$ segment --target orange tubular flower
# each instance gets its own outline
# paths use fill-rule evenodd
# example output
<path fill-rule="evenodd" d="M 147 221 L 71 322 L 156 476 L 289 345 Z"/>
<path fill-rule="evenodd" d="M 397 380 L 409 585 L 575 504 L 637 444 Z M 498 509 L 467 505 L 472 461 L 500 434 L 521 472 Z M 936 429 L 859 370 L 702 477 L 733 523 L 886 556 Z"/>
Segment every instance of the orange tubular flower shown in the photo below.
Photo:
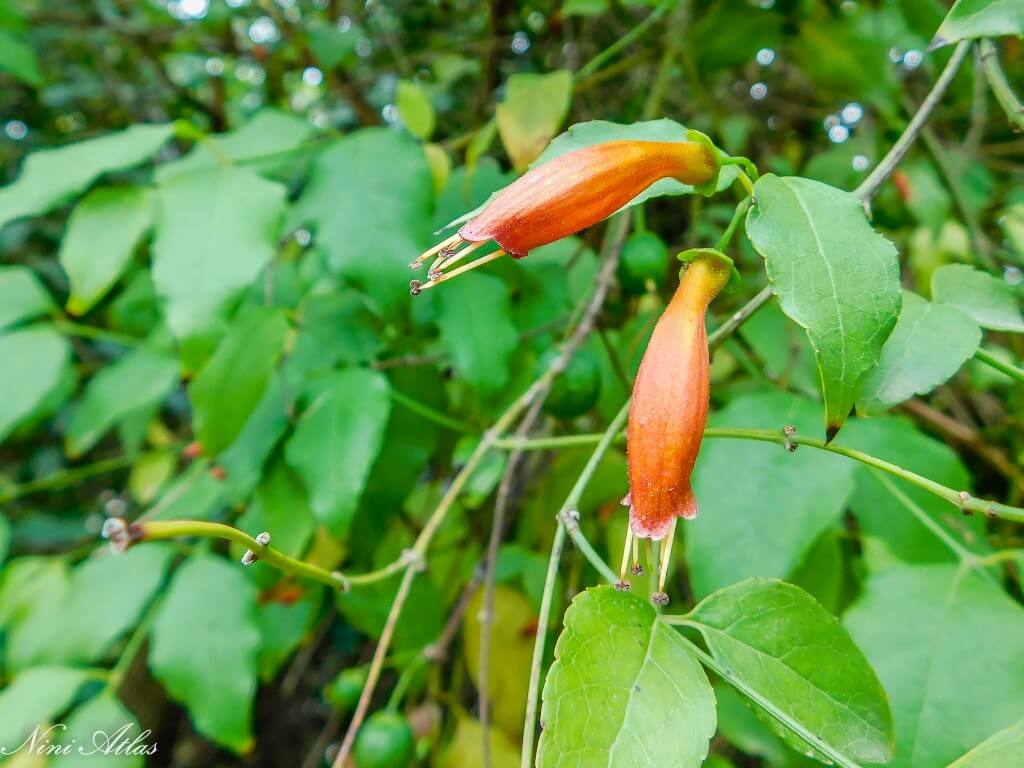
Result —
<path fill-rule="evenodd" d="M 628 466 L 630 493 L 623 503 L 629 506 L 630 523 L 621 570 L 621 585 L 625 588 L 625 571 L 632 547 L 635 573 L 639 571 L 636 561 L 635 537 L 664 540 L 659 568 L 659 592 L 653 597 L 656 601 L 667 602 L 664 586 L 676 524 L 679 517 L 690 519 L 697 515 L 698 507 L 691 485 L 691 475 L 702 441 L 709 405 L 709 355 L 704 315 L 710 302 L 728 282 L 732 271 L 731 260 L 715 251 L 702 248 L 690 262 L 672 299 L 657 323 L 634 382 L 627 433 Z"/>
<path fill-rule="evenodd" d="M 422 254 L 409 267 L 418 268 L 431 256 L 438 255 L 428 272 L 428 284 L 412 281 L 411 288 L 414 294 L 506 254 L 519 258 L 525 257 L 530 250 L 580 231 L 610 216 L 656 181 L 671 177 L 687 184 L 704 185 L 715 179 L 719 169 L 718 157 L 710 143 L 701 141 L 665 142 L 622 140 L 592 145 L 561 156 L 529 171 L 503 190 L 476 216 L 463 225 L 458 232 Z M 445 274 L 441 269 L 455 263 L 490 241 L 502 249 Z"/>

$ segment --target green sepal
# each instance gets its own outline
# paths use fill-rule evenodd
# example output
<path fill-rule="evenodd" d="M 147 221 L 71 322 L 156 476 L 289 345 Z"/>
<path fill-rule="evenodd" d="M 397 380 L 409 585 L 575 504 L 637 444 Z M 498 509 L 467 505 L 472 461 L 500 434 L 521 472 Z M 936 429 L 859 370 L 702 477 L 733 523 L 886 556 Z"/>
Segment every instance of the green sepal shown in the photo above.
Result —
<path fill-rule="evenodd" d="M 685 265 L 695 260 L 705 258 L 719 261 L 728 267 L 730 271 L 730 277 L 722 292 L 732 293 L 742 287 L 742 278 L 731 258 L 719 250 L 714 248 L 701 247 L 688 249 L 677 254 L 677 258 Z M 683 275 L 681 269 L 679 277 Z"/>
<path fill-rule="evenodd" d="M 715 145 L 713 141 L 705 133 L 691 129 L 686 134 L 687 140 L 696 143 L 706 146 L 711 150 L 716 160 L 717 167 L 714 176 L 707 181 L 701 184 L 693 185 L 695 190 L 704 197 L 710 197 L 716 193 L 717 189 L 720 172 L 723 165 L 723 161 L 729 159 L 728 155 Z"/>

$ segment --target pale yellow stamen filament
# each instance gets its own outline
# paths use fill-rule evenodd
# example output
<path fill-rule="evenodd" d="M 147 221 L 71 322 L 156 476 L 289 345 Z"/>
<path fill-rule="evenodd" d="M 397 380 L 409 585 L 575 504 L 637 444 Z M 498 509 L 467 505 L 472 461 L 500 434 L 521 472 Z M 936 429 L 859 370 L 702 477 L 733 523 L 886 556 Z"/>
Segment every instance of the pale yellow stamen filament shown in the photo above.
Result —
<path fill-rule="evenodd" d="M 659 581 L 658 592 L 664 592 L 665 584 L 669 567 L 673 542 L 676 530 L 677 519 L 673 519 L 672 524 L 661 548 L 661 560 L 659 570 Z"/>
<path fill-rule="evenodd" d="M 627 570 L 630 563 L 630 555 L 633 555 L 632 559 L 635 562 L 637 558 L 637 541 L 631 527 L 627 524 L 627 530 L 620 570 L 620 581 L 625 583 Z"/>
<path fill-rule="evenodd" d="M 469 246 L 460 251 L 454 251 L 450 249 L 441 252 L 441 253 L 428 270 L 428 279 L 434 279 L 439 274 L 443 268 L 449 267 L 460 261 L 470 254 L 487 244 L 488 241 L 479 241 L 468 244 Z"/>
<path fill-rule="evenodd" d="M 505 251 L 499 250 L 495 252 L 479 258 L 463 266 L 446 273 L 443 273 L 421 285 L 417 281 L 413 281 L 411 285 L 411 291 L 414 295 L 438 285 L 459 275 L 475 269 L 497 259 L 498 258 L 505 255 Z"/>
<path fill-rule="evenodd" d="M 418 269 L 427 259 L 440 252 L 449 252 L 459 247 L 463 240 L 457 233 L 433 246 L 419 256 L 412 262 L 408 265 L 412 269 Z"/>

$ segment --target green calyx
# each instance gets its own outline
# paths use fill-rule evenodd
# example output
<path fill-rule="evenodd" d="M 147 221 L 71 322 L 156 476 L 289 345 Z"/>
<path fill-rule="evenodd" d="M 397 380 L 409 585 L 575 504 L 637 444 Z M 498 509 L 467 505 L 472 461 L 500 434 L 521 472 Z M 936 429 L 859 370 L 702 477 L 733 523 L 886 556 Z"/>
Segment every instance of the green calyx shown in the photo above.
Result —
<path fill-rule="evenodd" d="M 711 150 L 717 162 L 718 170 L 713 178 L 702 184 L 695 186 L 696 191 L 706 197 L 712 196 L 717 190 L 719 175 L 722 167 L 733 165 L 740 166 L 749 177 L 751 181 L 756 181 L 759 176 L 755 164 L 746 157 L 730 155 L 715 145 L 711 138 L 702 132 L 691 129 L 687 131 L 687 140 L 706 146 Z"/>
<path fill-rule="evenodd" d="M 681 252 L 676 256 L 684 265 L 680 272 L 680 277 L 689 263 L 704 261 L 719 268 L 723 268 L 729 272 L 728 280 L 722 290 L 726 292 L 733 292 L 741 286 L 741 277 L 731 258 L 718 249 L 703 247 L 699 248 L 692 248 Z"/>

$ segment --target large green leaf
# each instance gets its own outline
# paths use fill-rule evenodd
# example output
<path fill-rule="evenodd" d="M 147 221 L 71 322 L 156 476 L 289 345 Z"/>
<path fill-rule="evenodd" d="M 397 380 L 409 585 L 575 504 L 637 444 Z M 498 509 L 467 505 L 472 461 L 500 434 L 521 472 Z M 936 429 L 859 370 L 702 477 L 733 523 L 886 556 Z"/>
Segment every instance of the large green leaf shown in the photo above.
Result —
<path fill-rule="evenodd" d="M 47 313 L 52 309 L 53 304 L 46 289 L 32 270 L 23 266 L 0 266 L 0 330 Z"/>
<path fill-rule="evenodd" d="M 404 305 L 408 298 L 409 262 L 430 243 L 433 182 L 422 147 L 409 137 L 388 129 L 364 129 L 332 144 L 315 159 L 309 180 L 289 219 L 294 225 L 311 224 L 316 230 L 317 241 L 327 252 L 331 268 L 375 300 L 380 308 L 389 311 Z"/>
<path fill-rule="evenodd" d="M 49 393 L 57 388 L 69 363 L 70 346 L 65 338 L 49 326 L 33 326 L 0 336 L 0 360 L 17 362 L 18 374 L 0 377 L 0 443 L 18 426 L 32 415 L 36 408 L 42 404 Z"/>
<path fill-rule="evenodd" d="M 8 664 L 13 668 L 24 668 L 40 664 L 88 664 L 102 660 L 120 638 L 132 627 L 163 582 L 165 573 L 174 555 L 172 546 L 150 545 L 133 549 L 121 556 L 112 556 L 105 552 L 75 568 L 62 598 L 37 604 L 31 621 L 21 625 L 10 635 L 7 651 Z"/>
<path fill-rule="evenodd" d="M 76 205 L 69 219 L 67 228 L 59 253 L 60 262 L 68 276 L 71 288 L 67 306 L 69 312 L 77 315 L 84 314 L 101 299 L 126 269 L 139 242 L 152 224 L 153 216 L 152 192 L 148 189 L 135 187 L 107 187 L 93 190 Z"/>
<path fill-rule="evenodd" d="M 69 706 L 77 692 L 88 678 L 88 673 L 84 670 L 65 667 L 41 666 L 26 671 L 16 677 L 0 694 L 0 754 L 13 754 L 30 738 L 38 726 L 39 743 L 45 742 L 47 734 L 53 741 L 57 735 L 56 731 L 47 731 L 50 721 Z"/>
<path fill-rule="evenodd" d="M 516 169 L 522 171 L 541 154 L 550 141 L 557 133 L 568 113 L 572 95 L 572 73 L 567 70 L 557 70 L 543 74 L 527 73 L 514 74 L 507 79 L 503 101 L 496 106 L 496 121 L 503 144 Z"/>
<path fill-rule="evenodd" d="M 61 732 L 60 743 L 70 748 L 67 752 L 55 755 L 49 763 L 49 768 L 93 768 L 102 764 L 103 768 L 144 768 L 144 756 L 150 748 L 160 748 L 153 736 L 142 737 L 142 730 L 133 714 L 111 693 L 104 692 L 79 707 L 71 714 L 66 723 L 67 729 Z"/>
<path fill-rule="evenodd" d="M 951 565 L 893 566 L 867 580 L 862 597 L 846 615 L 846 625 L 878 673 L 889 695 L 896 729 L 897 753 L 889 768 L 932 768 L 947 764 L 996 731 L 1020 720 L 1024 689 L 1024 610 L 997 586 L 974 571 Z"/>
<path fill-rule="evenodd" d="M 695 471 L 693 484 L 700 512 L 697 519 L 684 523 L 687 554 L 693 588 L 701 596 L 750 576 L 787 577 L 802 561 L 820 534 L 838 521 L 852 489 L 855 464 L 840 457 L 803 448 L 792 455 L 776 444 L 726 439 L 705 439 Z M 820 404 L 781 393 L 762 393 L 740 397 L 710 419 L 713 427 L 750 427 L 780 430 L 791 424 L 802 434 L 814 430 L 820 419 Z"/>
<path fill-rule="evenodd" d="M 236 752 L 247 752 L 252 746 L 252 710 L 257 681 L 257 668 L 261 637 L 256 615 L 256 591 L 239 566 L 209 554 L 197 554 L 185 563 L 176 574 L 150 636 L 149 664 L 154 674 L 166 687 L 169 693 L 187 708 L 198 731 L 215 742 Z"/>
<path fill-rule="evenodd" d="M 932 298 L 936 302 L 955 306 L 970 316 L 981 326 L 989 329 L 1024 333 L 1024 317 L 1021 310 L 1021 305 L 1012 288 L 1003 280 L 966 265 L 952 264 L 941 267 L 933 273 L 931 284 Z"/>
<path fill-rule="evenodd" d="M 1024 764 L 1024 720 L 1020 720 L 1013 725 L 997 732 L 952 764 L 948 768 L 1018 768 Z"/>
<path fill-rule="evenodd" d="M 113 364 L 101 369 L 88 384 L 82 397 L 68 421 L 65 441 L 68 454 L 73 457 L 79 456 L 95 445 L 112 426 L 127 417 L 161 403 L 174 388 L 178 380 L 179 365 L 175 358 L 167 354 L 145 349 L 139 349 L 129 353 Z"/>
<path fill-rule="evenodd" d="M 895 327 L 884 346 L 877 366 L 864 377 L 857 402 L 857 411 L 870 414 L 883 412 L 915 395 L 926 394 L 951 378 L 976 351 L 981 341 L 981 332 L 974 320 L 954 306 L 931 303 L 910 292 L 904 292 L 901 312 Z"/>
<path fill-rule="evenodd" d="M 347 531 L 383 439 L 391 406 L 388 380 L 382 374 L 365 369 L 352 368 L 340 371 L 319 382 L 319 393 L 298 421 L 294 432 L 285 447 L 287 460 L 308 487 L 313 513 L 337 535 L 343 535 Z"/>
<path fill-rule="evenodd" d="M 402 122 L 412 134 L 425 141 L 429 140 L 436 123 L 436 117 L 434 109 L 428 94 L 417 82 L 408 80 L 400 80 L 397 85 L 396 92 L 396 102 Z"/>
<path fill-rule="evenodd" d="M 193 408 L 194 434 L 207 455 L 216 456 L 234 441 L 263 397 L 282 351 L 289 326 L 283 310 L 259 308 L 246 314 L 232 326 L 190 386 L 189 393 Z"/>
<path fill-rule="evenodd" d="M 886 763 L 893 753 L 893 725 L 885 692 L 874 671 L 842 625 L 805 591 L 784 582 L 754 578 L 711 594 L 688 615 L 698 626 L 712 654 L 735 675 L 786 714 L 840 752 L 859 762 Z"/>
<path fill-rule="evenodd" d="M 0 228 L 10 221 L 27 216 L 46 212 L 83 190 L 102 174 L 129 168 L 148 159 L 160 149 L 173 134 L 173 124 L 161 125 L 137 125 L 97 138 L 58 148 L 37 151 L 30 154 L 24 163 L 19 177 L 14 183 L 0 190 Z"/>
<path fill-rule="evenodd" d="M 23 36 L 10 29 L 0 29 L 0 72 L 7 72 L 31 86 L 40 86 L 43 82 L 43 78 L 34 49 Z"/>
<path fill-rule="evenodd" d="M 442 342 L 451 355 L 454 366 L 460 376 L 485 395 L 499 392 L 508 381 L 509 363 L 518 343 L 518 334 L 512 321 L 507 289 L 504 283 L 496 277 L 477 273 L 463 276 L 447 285 L 437 294 L 437 321 L 440 328 Z"/>
<path fill-rule="evenodd" d="M 993 37 L 1006 35 L 1019 36 L 1024 35 L 1024 6 L 1017 0 L 957 0 L 938 29 L 930 46 L 936 47 L 968 38 Z"/>
<path fill-rule="evenodd" d="M 175 176 L 200 169 L 209 169 L 219 164 L 224 157 L 262 174 L 270 173 L 295 159 L 287 154 L 299 147 L 315 132 L 314 126 L 307 120 L 300 116 L 271 109 L 264 109 L 255 115 L 239 128 L 227 133 L 211 135 L 207 142 L 197 143 L 190 152 L 178 160 L 163 164 L 157 168 L 155 175 L 158 182 L 163 183 Z"/>
<path fill-rule="evenodd" d="M 979 518 L 966 518 L 950 503 L 897 477 L 857 463 L 854 474 L 855 486 L 849 502 L 863 536 L 883 543 L 890 553 L 907 562 L 938 562 L 956 559 L 954 554 L 917 515 L 929 518 L 965 546 L 983 539 L 984 521 Z M 953 449 L 921 432 L 907 419 L 892 417 L 852 420 L 839 442 L 843 446 L 856 448 L 956 489 L 969 490 L 970 482 L 967 470 Z M 876 565 L 869 555 L 864 559 L 870 569 Z"/>
<path fill-rule="evenodd" d="M 173 176 L 158 187 L 158 210 L 152 272 L 157 291 L 165 302 L 168 324 L 178 337 L 187 337 L 216 325 L 235 298 L 256 279 L 275 252 L 286 188 L 244 168 L 216 166 L 191 173 Z"/>
<path fill-rule="evenodd" d="M 826 433 L 830 438 L 841 428 L 854 404 L 863 376 L 877 364 L 885 341 L 895 325 L 901 301 L 897 252 L 890 242 L 870 228 L 860 200 L 839 189 L 808 179 L 767 175 L 757 181 L 754 192 L 755 203 L 747 215 L 746 230 L 757 251 L 765 258 L 768 277 L 785 313 L 806 329 L 817 358 L 826 408 Z"/>
<path fill-rule="evenodd" d="M 577 595 L 565 616 L 565 628 L 555 647 L 555 659 L 544 685 L 541 718 L 543 725 L 536 763 L 539 768 L 575 765 L 600 765 L 612 768 L 685 768 L 700 766 L 706 757 L 716 723 L 714 694 L 701 667 L 673 629 L 658 621 L 654 609 L 639 597 L 602 586 Z"/>

